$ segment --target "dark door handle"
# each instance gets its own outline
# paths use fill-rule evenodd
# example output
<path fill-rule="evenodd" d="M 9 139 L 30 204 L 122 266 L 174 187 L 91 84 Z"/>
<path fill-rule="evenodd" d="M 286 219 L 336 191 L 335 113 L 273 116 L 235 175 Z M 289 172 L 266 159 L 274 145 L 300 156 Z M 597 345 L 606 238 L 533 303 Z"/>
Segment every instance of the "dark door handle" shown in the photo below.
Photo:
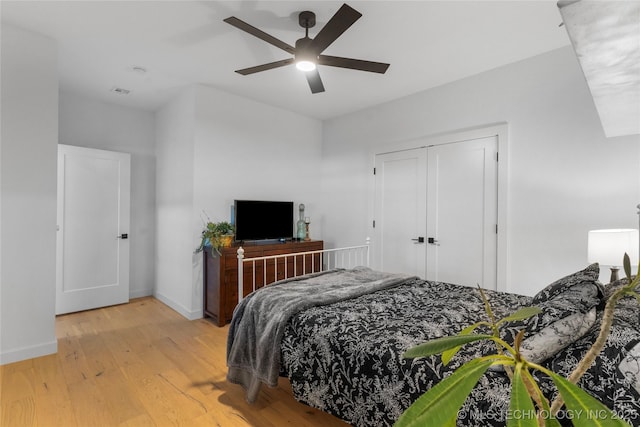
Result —
<path fill-rule="evenodd" d="M 430 237 L 427 239 L 427 243 L 434 245 L 439 246 L 438 240 L 432 237 Z"/>
<path fill-rule="evenodd" d="M 424 237 L 419 237 L 417 238 L 411 239 L 411 240 L 416 242 L 417 243 L 424 243 Z"/>
<path fill-rule="evenodd" d="M 122 234 L 116 237 L 119 239 L 128 239 L 128 234 L 124 233 L 125 234 Z"/>

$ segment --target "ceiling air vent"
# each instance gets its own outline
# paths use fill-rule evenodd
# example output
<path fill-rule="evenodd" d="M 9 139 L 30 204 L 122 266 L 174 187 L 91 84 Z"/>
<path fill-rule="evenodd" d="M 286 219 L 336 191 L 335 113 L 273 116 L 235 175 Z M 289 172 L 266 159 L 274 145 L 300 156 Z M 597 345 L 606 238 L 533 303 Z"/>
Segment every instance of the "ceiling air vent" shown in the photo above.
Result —
<path fill-rule="evenodd" d="M 130 94 L 131 91 L 123 88 L 117 87 L 115 87 L 111 89 L 111 92 L 113 92 L 120 95 L 126 95 Z"/>

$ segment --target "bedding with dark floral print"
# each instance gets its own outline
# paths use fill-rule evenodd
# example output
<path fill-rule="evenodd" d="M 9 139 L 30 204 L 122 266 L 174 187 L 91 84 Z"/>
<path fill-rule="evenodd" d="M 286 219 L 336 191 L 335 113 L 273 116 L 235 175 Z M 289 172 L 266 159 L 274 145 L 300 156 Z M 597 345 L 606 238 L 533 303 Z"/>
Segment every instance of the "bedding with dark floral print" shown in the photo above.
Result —
<path fill-rule="evenodd" d="M 281 347 L 282 375 L 289 377 L 296 400 L 338 416 L 354 426 L 391 426 L 404 410 L 424 392 L 450 374 L 465 362 L 479 356 L 495 353 L 494 343 L 482 342 L 466 345 L 446 367 L 439 356 L 403 360 L 402 355 L 407 349 L 430 339 L 456 334 L 464 327 L 481 320 L 487 320 L 480 294 L 475 288 L 414 279 L 403 285 L 334 304 L 310 308 L 295 315 L 288 322 Z M 604 350 L 579 384 L 633 425 L 640 425 L 640 410 L 639 397 L 628 376 L 618 368 L 632 348 L 640 339 L 639 328 L 621 319 L 616 323 Z M 505 372 L 489 371 L 481 379 L 461 408 L 457 426 L 504 426 L 508 417 L 510 381 Z M 583 337 L 570 344 L 544 363 L 560 374 L 568 375 L 598 334 L 599 316 Z M 498 319 L 532 303 L 532 297 L 491 291 L 485 292 Z M 556 392 L 550 380 L 542 374 L 534 373 L 547 397 L 553 397 Z"/>

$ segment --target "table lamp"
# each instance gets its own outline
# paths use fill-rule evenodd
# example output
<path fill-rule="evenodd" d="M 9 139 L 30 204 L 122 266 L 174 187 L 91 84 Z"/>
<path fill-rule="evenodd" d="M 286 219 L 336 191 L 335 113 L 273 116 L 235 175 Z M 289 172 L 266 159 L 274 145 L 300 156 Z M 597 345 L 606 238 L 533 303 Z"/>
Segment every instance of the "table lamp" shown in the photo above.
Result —
<path fill-rule="evenodd" d="M 618 273 L 620 264 L 622 265 L 624 253 L 627 253 L 633 266 L 637 265 L 638 261 L 639 245 L 639 233 L 637 229 L 604 229 L 600 230 L 591 230 L 588 234 L 588 261 L 591 263 L 597 262 L 603 265 L 610 266 L 611 272 L 610 283 L 619 279 Z"/>

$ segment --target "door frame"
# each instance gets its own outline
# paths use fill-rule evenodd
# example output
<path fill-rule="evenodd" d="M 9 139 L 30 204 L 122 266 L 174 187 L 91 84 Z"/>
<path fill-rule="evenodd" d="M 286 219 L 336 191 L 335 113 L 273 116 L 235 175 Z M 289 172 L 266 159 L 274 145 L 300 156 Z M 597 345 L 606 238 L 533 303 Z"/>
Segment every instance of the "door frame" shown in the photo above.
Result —
<path fill-rule="evenodd" d="M 381 145 L 371 148 L 369 155 L 372 172 L 375 166 L 375 160 L 377 155 L 399 151 L 452 143 L 488 137 L 497 137 L 499 159 L 498 163 L 497 216 L 498 225 L 497 248 L 497 264 L 496 269 L 497 277 L 497 291 L 510 292 L 513 287 L 509 285 L 511 275 L 509 259 L 509 221 L 508 204 L 509 174 L 508 123 L 505 122 L 450 132 L 424 136 L 408 140 Z M 369 181 L 368 222 L 368 236 L 375 236 L 373 224 L 375 211 L 375 177 L 372 173 Z M 374 237 L 371 241 L 373 251 L 377 243 Z"/>

